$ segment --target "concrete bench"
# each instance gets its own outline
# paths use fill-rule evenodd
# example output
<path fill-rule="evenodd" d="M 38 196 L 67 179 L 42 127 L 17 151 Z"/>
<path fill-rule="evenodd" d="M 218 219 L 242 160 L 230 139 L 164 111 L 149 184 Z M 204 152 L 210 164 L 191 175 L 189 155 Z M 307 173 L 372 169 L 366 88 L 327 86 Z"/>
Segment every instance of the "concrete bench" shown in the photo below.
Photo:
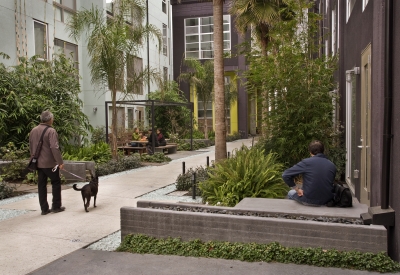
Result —
<path fill-rule="evenodd" d="M 170 143 L 172 144 L 168 144 L 164 146 L 155 147 L 155 152 L 161 152 L 165 154 L 173 154 L 177 152 L 177 144 Z"/>

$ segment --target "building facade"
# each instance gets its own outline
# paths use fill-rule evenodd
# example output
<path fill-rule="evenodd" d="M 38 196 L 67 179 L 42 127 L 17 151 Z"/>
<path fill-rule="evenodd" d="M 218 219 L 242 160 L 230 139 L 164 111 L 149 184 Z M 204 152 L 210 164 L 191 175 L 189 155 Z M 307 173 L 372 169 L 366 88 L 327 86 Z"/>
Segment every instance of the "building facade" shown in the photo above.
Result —
<path fill-rule="evenodd" d="M 192 58 L 197 59 L 203 62 L 213 58 L 213 6 L 212 2 L 204 2 L 192 0 L 183 0 L 178 2 L 174 0 L 171 3 L 173 7 L 172 19 L 173 23 L 173 34 L 174 38 L 173 49 L 174 79 L 179 82 L 178 78 L 181 72 L 186 69 L 182 66 L 184 58 Z M 249 110 L 249 99 L 245 89 L 239 82 L 238 77 L 241 71 L 246 70 L 245 57 L 237 54 L 237 45 L 244 42 L 245 37 L 240 36 L 235 29 L 234 22 L 234 18 L 228 13 L 229 1 L 224 2 L 223 18 L 224 26 L 223 32 L 224 42 L 224 51 L 230 58 L 224 58 L 225 83 L 234 81 L 238 92 L 237 101 L 231 105 L 228 116 L 228 133 L 240 132 L 243 137 L 247 137 L 250 129 L 250 124 L 254 125 L 254 135 L 255 133 L 255 121 L 253 124 L 248 114 Z M 208 103 L 207 110 L 204 114 L 202 102 L 198 102 L 193 88 L 189 87 L 189 84 L 180 81 L 180 87 L 187 98 L 195 103 L 195 108 L 194 113 L 201 128 L 205 115 L 208 121 L 209 128 L 214 127 L 214 112 L 213 103 Z"/>
<path fill-rule="evenodd" d="M 400 128 L 397 122 L 400 118 L 400 78 L 395 76 L 400 67 L 400 54 L 397 50 L 400 46 L 400 18 L 394 15 L 400 14 L 400 5 L 398 1 L 386 0 L 322 0 L 316 2 L 317 9 L 324 16 L 321 25 L 321 33 L 324 40 L 324 53 L 328 55 L 339 54 L 339 68 L 335 76 L 339 84 L 340 101 L 339 118 L 344 127 L 347 158 L 345 179 L 359 201 L 369 206 L 369 213 L 372 218 L 372 223 L 379 223 L 385 225 L 388 231 L 388 250 L 391 257 L 396 260 L 400 261 L 400 201 L 396 198 L 400 191 L 398 180 L 400 172 L 397 168 L 400 163 Z"/>
<path fill-rule="evenodd" d="M 72 53 L 72 58 L 77 64 L 80 76 L 81 93 L 80 97 L 83 101 L 83 111 L 88 117 L 93 126 L 106 126 L 106 112 L 108 112 L 109 124 L 111 126 L 111 109 L 105 107 L 105 102 L 111 100 L 111 93 L 104 87 L 95 86 L 91 82 L 91 74 L 88 66 L 90 59 L 88 55 L 84 34 L 77 43 L 72 39 L 66 29 L 67 20 L 74 12 L 95 7 L 104 10 L 104 16 L 112 16 L 113 10 L 113 0 L 0 0 L 0 36 L 8 38 L 0 40 L 0 51 L 5 53 L 12 58 L 1 61 L 7 66 L 17 65 L 19 57 L 30 57 L 37 55 L 44 59 L 51 59 L 53 53 L 64 52 L 68 57 Z M 144 42 L 141 52 L 135 59 L 135 70 L 143 71 L 146 66 L 157 69 L 166 79 L 172 79 L 173 75 L 172 44 L 171 7 L 168 0 L 147 0 L 148 13 L 143 24 L 147 21 L 158 28 L 162 34 L 162 46 L 154 41 Z M 145 112 L 144 107 L 127 106 L 121 105 L 118 109 L 118 127 L 131 128 L 139 122 L 145 123 Z M 148 93 L 159 88 L 155 83 L 150 82 L 149 86 L 144 85 L 143 89 L 139 89 L 131 99 L 139 100 L 146 99 Z M 124 100 L 123 94 L 119 93 L 119 100 Z"/>

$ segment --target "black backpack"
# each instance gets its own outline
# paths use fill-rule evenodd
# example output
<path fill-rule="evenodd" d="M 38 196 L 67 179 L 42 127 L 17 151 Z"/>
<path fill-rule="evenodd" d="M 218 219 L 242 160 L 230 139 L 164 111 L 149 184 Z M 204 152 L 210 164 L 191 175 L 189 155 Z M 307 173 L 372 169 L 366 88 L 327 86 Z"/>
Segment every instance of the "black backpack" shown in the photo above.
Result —
<path fill-rule="evenodd" d="M 333 186 L 332 193 L 333 191 L 334 195 L 333 199 L 326 204 L 326 206 L 331 207 L 352 207 L 352 196 L 351 192 L 349 188 L 337 183 L 334 183 Z"/>

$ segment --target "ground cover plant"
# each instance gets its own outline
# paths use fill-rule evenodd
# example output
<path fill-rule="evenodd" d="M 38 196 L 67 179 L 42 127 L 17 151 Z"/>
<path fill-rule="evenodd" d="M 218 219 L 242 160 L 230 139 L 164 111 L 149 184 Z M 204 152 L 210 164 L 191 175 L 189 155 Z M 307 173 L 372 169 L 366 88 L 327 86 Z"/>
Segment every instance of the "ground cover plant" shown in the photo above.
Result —
<path fill-rule="evenodd" d="M 352 251 L 349 252 L 332 249 L 327 250 L 320 248 L 285 247 L 276 242 L 268 244 L 244 243 L 216 241 L 212 241 L 204 242 L 200 240 L 183 241 L 178 238 L 173 238 L 159 239 L 141 234 L 131 235 L 126 236 L 117 250 L 119 252 L 125 252 L 145 254 L 170 255 L 197 257 L 219 258 L 233 260 L 239 260 L 249 262 L 274 262 L 300 264 L 324 267 L 331 267 L 384 272 L 391 272 L 400 271 L 400 264 L 392 260 L 383 252 L 375 254 Z"/>
<path fill-rule="evenodd" d="M 278 162 L 276 154 L 271 153 L 265 154 L 264 150 L 256 148 L 250 148 L 243 146 L 242 148 L 233 152 L 232 157 L 216 164 L 215 167 L 211 167 L 209 171 L 209 179 L 198 184 L 202 192 L 203 201 L 212 205 L 234 206 L 246 197 L 273 198 L 283 198 L 287 195 L 288 188 L 282 179 L 283 165 Z"/>
<path fill-rule="evenodd" d="M 141 167 L 141 162 L 139 154 L 135 154 L 127 156 L 121 157 L 117 160 L 113 159 L 105 163 L 98 164 L 95 168 L 95 172 L 97 176 L 102 176 L 120 172 Z"/>
<path fill-rule="evenodd" d="M 1 177 L 5 180 L 11 180 L 13 181 L 22 178 L 28 162 L 27 161 L 29 157 L 29 152 L 27 148 L 23 146 L 19 149 L 15 146 L 13 142 L 9 142 L 9 143 L 2 147 L 0 147 L 0 159 L 10 162 L 2 167 L 1 172 Z"/>
<path fill-rule="evenodd" d="M 3 199 L 13 196 L 12 195 L 15 190 L 15 187 L 8 185 L 0 176 L 0 200 Z"/>
<path fill-rule="evenodd" d="M 79 161 L 93 161 L 97 163 L 97 164 L 104 163 L 108 162 L 112 157 L 110 148 L 108 144 L 104 142 L 98 142 L 88 146 L 80 146 L 82 147 L 76 146 L 68 145 L 63 148 L 62 156 L 64 160 Z"/>
<path fill-rule="evenodd" d="M 141 160 L 141 161 L 146 162 L 158 163 L 169 162 L 171 161 L 171 158 L 170 158 L 166 155 L 165 154 L 160 152 L 157 152 L 152 155 L 145 153 L 140 156 Z M 140 154 L 136 153 L 137 154 L 139 155 Z"/>

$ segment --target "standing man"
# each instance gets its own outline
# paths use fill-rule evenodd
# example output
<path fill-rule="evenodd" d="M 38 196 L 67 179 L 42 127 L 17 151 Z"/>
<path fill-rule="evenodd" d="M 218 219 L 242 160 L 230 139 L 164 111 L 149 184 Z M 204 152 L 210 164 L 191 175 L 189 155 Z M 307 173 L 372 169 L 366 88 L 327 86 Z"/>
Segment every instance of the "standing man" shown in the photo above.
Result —
<path fill-rule="evenodd" d="M 324 205 L 333 198 L 332 188 L 336 173 L 336 167 L 324 154 L 324 146 L 321 141 L 315 140 L 310 143 L 309 150 L 311 157 L 303 160 L 292 167 L 284 171 L 282 177 L 286 184 L 293 189 L 288 192 L 288 197 L 305 205 L 319 206 Z M 300 189 L 295 185 L 294 178 L 299 175 L 302 175 L 302 188 Z"/>
<path fill-rule="evenodd" d="M 39 201 L 42 213 L 40 214 L 45 215 L 51 212 L 56 213 L 64 211 L 66 207 L 62 207 L 61 194 L 61 180 L 59 172 L 59 169 L 63 169 L 63 161 L 60 150 L 59 150 L 58 135 L 56 131 L 52 126 L 54 119 L 53 114 L 49 111 L 43 111 L 40 117 L 41 123 L 31 130 L 29 137 L 29 145 L 31 157 L 35 154 L 41 136 L 44 130 L 49 126 L 43 137 L 42 147 L 37 160 L 38 174 L 38 187 Z M 53 197 L 51 210 L 47 201 L 47 181 L 49 177 L 52 185 L 52 193 Z"/>

